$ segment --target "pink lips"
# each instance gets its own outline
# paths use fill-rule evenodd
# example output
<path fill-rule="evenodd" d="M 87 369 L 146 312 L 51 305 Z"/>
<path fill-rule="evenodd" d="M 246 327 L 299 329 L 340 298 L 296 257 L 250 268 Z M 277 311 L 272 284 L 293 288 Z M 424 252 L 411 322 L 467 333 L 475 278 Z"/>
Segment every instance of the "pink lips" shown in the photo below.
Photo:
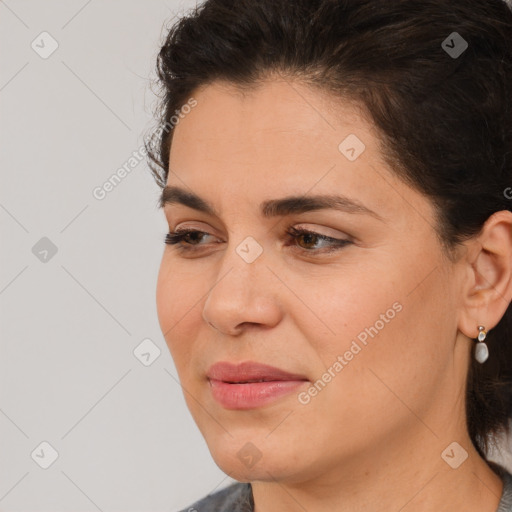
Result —
<path fill-rule="evenodd" d="M 224 407 L 228 409 L 252 409 L 269 403 L 280 397 L 290 393 L 309 380 L 304 376 L 287 372 L 278 368 L 256 362 L 248 361 L 236 365 L 228 362 L 222 362 L 216 363 L 210 367 L 207 373 L 213 397 Z"/>

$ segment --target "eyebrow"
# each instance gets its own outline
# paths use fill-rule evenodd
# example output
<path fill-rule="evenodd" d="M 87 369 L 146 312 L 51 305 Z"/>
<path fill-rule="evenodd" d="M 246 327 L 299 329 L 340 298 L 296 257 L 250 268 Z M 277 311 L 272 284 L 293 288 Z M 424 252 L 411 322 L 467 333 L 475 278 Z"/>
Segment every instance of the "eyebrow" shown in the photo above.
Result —
<path fill-rule="evenodd" d="M 331 209 L 349 213 L 366 214 L 370 215 L 382 221 L 384 220 L 381 216 L 361 203 L 341 195 L 311 195 L 309 196 L 289 196 L 279 199 L 273 199 L 262 202 L 260 206 L 261 215 L 266 218 L 269 218 L 326 209 Z M 162 191 L 159 202 L 160 209 L 167 205 L 174 204 L 180 204 L 195 210 L 220 218 L 220 215 L 214 207 L 204 199 L 192 192 L 176 186 L 165 186 Z"/>

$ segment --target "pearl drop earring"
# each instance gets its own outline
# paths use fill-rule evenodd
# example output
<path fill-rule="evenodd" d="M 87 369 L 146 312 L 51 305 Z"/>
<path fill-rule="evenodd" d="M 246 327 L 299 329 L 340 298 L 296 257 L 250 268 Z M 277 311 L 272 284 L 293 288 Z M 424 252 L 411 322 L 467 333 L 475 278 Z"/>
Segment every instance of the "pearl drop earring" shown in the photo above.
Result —
<path fill-rule="evenodd" d="M 487 333 L 485 330 L 484 326 L 478 326 L 479 333 L 478 333 L 476 346 L 475 349 L 475 358 L 478 362 L 482 364 L 488 359 L 489 355 L 489 350 L 487 344 L 483 342 L 486 338 Z"/>

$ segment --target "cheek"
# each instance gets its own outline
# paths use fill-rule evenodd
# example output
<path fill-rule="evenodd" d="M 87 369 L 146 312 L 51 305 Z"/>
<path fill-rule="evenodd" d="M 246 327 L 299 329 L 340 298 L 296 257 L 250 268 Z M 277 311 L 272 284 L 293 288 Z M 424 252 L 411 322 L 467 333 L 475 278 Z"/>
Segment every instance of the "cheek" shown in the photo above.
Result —
<path fill-rule="evenodd" d="M 355 266 L 331 269 L 329 275 L 316 273 L 316 275 L 298 279 L 293 288 L 299 290 L 300 300 L 295 306 L 289 305 L 289 311 L 294 314 L 294 320 L 319 355 L 323 355 L 322 362 L 327 363 L 326 356 L 332 358 L 349 350 L 353 340 L 357 338 L 362 347 L 373 337 L 382 335 L 401 313 L 403 299 L 400 289 L 405 287 L 390 276 L 389 271 L 375 269 L 371 271 Z M 299 289 L 299 281 L 303 281 Z M 387 278 L 383 279 L 384 274 Z"/>
<path fill-rule="evenodd" d="M 443 349 L 442 342 L 435 334 L 439 332 L 450 332 L 451 327 L 455 325 L 454 319 L 455 303 L 453 299 L 449 277 L 442 272 L 442 263 L 433 249 L 430 257 L 415 252 L 411 247 L 404 247 L 402 251 L 385 251 L 372 253 L 371 263 L 360 256 L 360 262 L 335 270 L 329 279 L 321 275 L 318 280 L 312 279 L 304 288 L 304 302 L 311 304 L 330 333 L 328 337 L 317 336 L 318 349 L 333 353 L 349 349 L 352 341 L 357 340 L 362 348 L 374 346 L 379 357 L 386 355 L 377 350 L 381 345 L 383 350 L 400 351 L 392 357 L 403 355 L 414 357 L 422 352 L 436 358 L 436 347 Z M 377 345 L 376 340 L 382 341 Z"/>
<path fill-rule="evenodd" d="M 409 267 L 387 272 L 381 271 L 363 276 L 356 275 L 325 288 L 325 294 L 317 295 L 317 305 L 323 313 L 322 318 L 337 334 L 324 336 L 311 334 L 314 349 L 323 366 L 315 376 L 320 380 L 317 395 L 311 402 L 337 420 L 332 422 L 357 438 L 359 433 L 369 428 L 376 437 L 379 431 L 390 429 L 395 424 L 413 417 L 405 404 L 418 414 L 424 413 L 441 390 L 443 378 L 450 360 L 450 333 L 456 330 L 454 301 L 440 270 L 423 280 L 417 276 L 430 273 L 421 271 L 411 263 Z M 444 340 L 436 334 L 440 332 L 447 333 Z"/>
<path fill-rule="evenodd" d="M 165 254 L 161 262 L 157 280 L 156 293 L 156 302 L 158 319 L 160 324 L 161 331 L 165 334 L 175 323 L 175 315 L 176 313 L 174 307 L 177 297 L 175 292 L 172 291 L 176 289 L 175 279 L 177 274 L 173 274 L 170 270 L 170 266 L 166 261 Z"/>
<path fill-rule="evenodd" d="M 184 351 L 189 352 L 192 346 L 188 341 L 194 338 L 194 326 L 198 327 L 196 322 L 191 322 L 192 317 L 197 316 L 198 302 L 205 291 L 201 287 L 201 283 L 197 276 L 181 268 L 164 255 L 161 263 L 156 286 L 156 299 L 157 313 L 160 327 L 172 356 L 176 361 L 176 366 L 179 367 L 181 359 L 185 356 Z"/>

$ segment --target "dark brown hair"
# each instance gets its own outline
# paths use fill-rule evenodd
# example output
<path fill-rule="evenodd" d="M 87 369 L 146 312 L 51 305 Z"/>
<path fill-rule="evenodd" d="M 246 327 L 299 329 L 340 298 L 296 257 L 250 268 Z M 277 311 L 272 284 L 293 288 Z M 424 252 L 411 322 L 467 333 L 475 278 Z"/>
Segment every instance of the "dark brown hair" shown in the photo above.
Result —
<path fill-rule="evenodd" d="M 206 0 L 169 28 L 157 59 L 158 82 L 162 93 L 156 115 L 160 127 L 146 143 L 152 173 L 159 186 L 167 182 L 170 149 L 174 124 L 171 120 L 198 88 L 219 79 L 240 87 L 253 87 L 275 72 L 329 92 L 340 98 L 355 100 L 369 120 L 380 132 L 385 161 L 405 182 L 429 197 L 436 209 L 438 219 L 436 231 L 448 254 L 463 241 L 478 234 L 487 218 L 496 211 L 511 209 L 512 201 L 506 191 L 512 184 L 512 11 L 502 0 Z M 499 324 L 488 332 L 489 360 L 481 365 L 471 358 L 466 391 L 467 430 L 477 450 L 485 458 L 495 435 L 506 431 L 512 412 L 512 309 L 510 305 Z M 451 48 L 459 48 L 463 39 L 469 45 L 459 56 L 449 52 Z"/>

